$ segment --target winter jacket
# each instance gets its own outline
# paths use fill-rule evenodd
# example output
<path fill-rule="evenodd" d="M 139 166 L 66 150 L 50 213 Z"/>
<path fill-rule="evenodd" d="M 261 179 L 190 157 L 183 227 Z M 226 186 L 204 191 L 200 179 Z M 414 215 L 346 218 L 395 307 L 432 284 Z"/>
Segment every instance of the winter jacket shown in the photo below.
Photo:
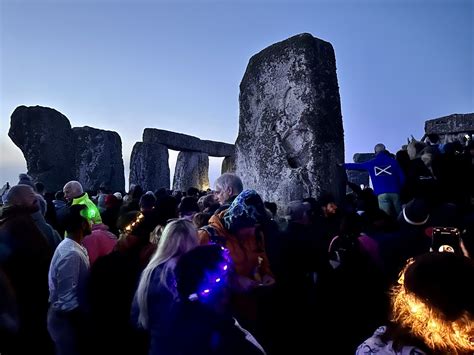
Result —
<path fill-rule="evenodd" d="M 209 226 L 214 230 L 224 247 L 228 249 L 234 265 L 237 274 L 254 279 L 256 269 L 259 268 L 260 276 L 267 274 L 272 275 L 266 253 L 264 247 L 263 235 L 255 236 L 254 234 L 245 236 L 242 238 L 238 238 L 227 231 L 223 224 L 222 219 L 226 211 L 222 211 L 217 215 L 213 215 L 209 221 Z M 209 233 L 205 228 L 201 228 L 198 232 L 200 244 L 205 245 L 213 242 Z"/>

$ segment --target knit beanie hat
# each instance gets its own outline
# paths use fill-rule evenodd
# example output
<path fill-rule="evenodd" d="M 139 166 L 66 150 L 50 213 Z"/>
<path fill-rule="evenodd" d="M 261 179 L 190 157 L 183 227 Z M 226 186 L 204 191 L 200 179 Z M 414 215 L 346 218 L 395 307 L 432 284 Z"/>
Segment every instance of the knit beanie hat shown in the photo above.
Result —
<path fill-rule="evenodd" d="M 255 226 L 258 223 L 264 222 L 268 217 L 261 197 L 253 190 L 244 190 L 236 197 L 224 215 L 223 220 L 226 229 L 233 233 L 242 228 L 251 227 Z"/>
<path fill-rule="evenodd" d="M 19 180 L 17 184 L 20 185 L 20 184 L 24 185 L 28 185 L 35 189 L 35 188 L 32 177 L 25 173 L 21 173 L 20 175 L 19 173 Z"/>

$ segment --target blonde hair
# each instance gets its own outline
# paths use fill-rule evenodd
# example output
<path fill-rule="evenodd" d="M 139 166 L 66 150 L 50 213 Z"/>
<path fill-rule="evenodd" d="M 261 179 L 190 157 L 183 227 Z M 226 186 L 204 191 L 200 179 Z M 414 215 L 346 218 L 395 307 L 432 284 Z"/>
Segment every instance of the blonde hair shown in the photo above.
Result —
<path fill-rule="evenodd" d="M 194 248 L 199 245 L 197 231 L 193 223 L 185 219 L 178 219 L 166 225 L 160 238 L 157 250 L 153 255 L 150 261 L 142 273 L 136 294 L 139 310 L 138 324 L 142 326 L 144 329 L 148 329 L 148 323 L 149 319 L 148 310 L 148 291 L 153 271 L 160 265 L 164 264 L 163 270 L 160 276 L 160 283 L 170 291 L 176 297 L 176 290 L 173 281 L 174 268 L 180 256 L 186 252 Z"/>
<path fill-rule="evenodd" d="M 392 320 L 406 329 L 410 329 L 413 334 L 420 339 L 432 350 L 452 354 L 462 354 L 474 351 L 474 343 L 472 339 L 474 335 L 474 320 L 471 314 L 466 311 L 455 320 L 447 320 L 440 311 L 430 305 L 425 301 L 407 291 L 403 285 L 396 285 L 391 290 L 391 302 L 393 313 Z"/>
<path fill-rule="evenodd" d="M 471 354 L 474 350 L 474 316 L 469 309 L 464 308 L 448 316 L 440 307 L 436 307 L 430 297 L 417 295 L 406 286 L 406 275 L 412 279 L 411 284 L 415 281 L 413 274 L 408 274 L 414 263 L 425 263 L 421 266 L 427 266 L 436 273 L 438 267 L 446 267 L 446 262 L 454 263 L 454 261 L 464 262 L 450 271 L 459 270 L 460 267 L 465 267 L 464 261 L 472 261 L 449 253 L 430 253 L 421 256 L 416 259 L 409 259 L 401 273 L 397 284 L 390 289 L 390 297 L 392 314 L 391 321 L 402 329 L 408 330 L 414 337 L 420 340 L 434 353 L 449 354 Z M 469 282 L 469 276 L 462 282 Z M 472 276 L 472 263 L 469 271 Z M 437 275 L 441 279 L 445 275 Z M 453 298 L 452 303 L 457 302 Z"/>

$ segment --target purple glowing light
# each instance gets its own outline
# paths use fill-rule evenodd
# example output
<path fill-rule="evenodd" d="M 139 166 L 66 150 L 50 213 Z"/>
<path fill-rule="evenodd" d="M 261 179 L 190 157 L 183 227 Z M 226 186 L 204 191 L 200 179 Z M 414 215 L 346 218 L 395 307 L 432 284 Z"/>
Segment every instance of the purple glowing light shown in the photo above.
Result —
<path fill-rule="evenodd" d="M 221 281 L 221 278 L 218 278 L 214 281 L 217 283 Z"/>

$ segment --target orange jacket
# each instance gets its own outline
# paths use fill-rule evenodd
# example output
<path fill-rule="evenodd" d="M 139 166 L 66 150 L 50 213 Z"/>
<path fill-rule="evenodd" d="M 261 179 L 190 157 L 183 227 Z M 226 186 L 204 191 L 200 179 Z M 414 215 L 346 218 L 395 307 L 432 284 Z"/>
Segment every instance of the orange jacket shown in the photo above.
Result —
<path fill-rule="evenodd" d="M 240 235 L 238 239 L 235 235 L 229 233 L 221 221 L 226 211 L 224 210 L 217 215 L 213 215 L 209 221 L 209 225 L 214 228 L 216 234 L 224 239 L 225 243 L 224 247 L 228 249 L 234 265 L 237 274 L 248 277 L 257 281 L 256 271 L 260 277 L 267 275 L 273 276 L 269 265 L 268 258 L 265 251 L 264 244 L 264 239 L 262 234 L 259 243 L 254 233 L 250 233 L 247 235 Z M 205 245 L 210 243 L 210 235 L 205 229 L 199 229 L 198 234 L 201 245 Z"/>

